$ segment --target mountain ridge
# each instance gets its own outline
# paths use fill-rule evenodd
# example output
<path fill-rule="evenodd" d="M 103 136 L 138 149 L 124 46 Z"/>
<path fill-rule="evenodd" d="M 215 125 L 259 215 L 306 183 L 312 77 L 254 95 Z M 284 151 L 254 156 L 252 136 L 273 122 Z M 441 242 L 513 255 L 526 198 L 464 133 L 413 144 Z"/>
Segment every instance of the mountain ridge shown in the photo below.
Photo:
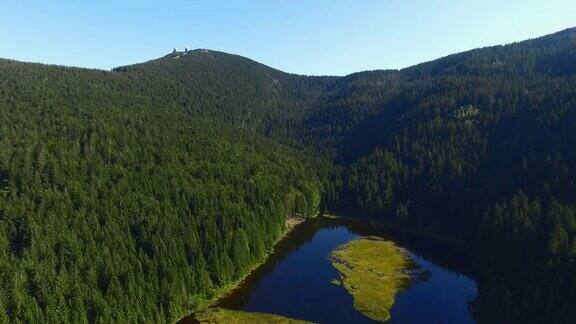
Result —
<path fill-rule="evenodd" d="M 314 75 L 293 73 L 280 70 L 264 64 L 242 55 L 204 48 L 200 48 L 189 50 L 188 53 L 193 55 L 198 53 L 224 55 L 234 56 L 239 58 L 249 60 L 255 63 L 263 65 L 269 68 L 289 75 L 315 77 L 328 77 L 341 78 L 355 75 L 365 73 L 375 72 L 398 71 L 410 70 L 418 66 L 459 55 L 481 50 L 512 46 L 528 42 L 536 41 L 540 41 L 544 42 L 548 40 L 562 36 L 576 40 L 576 27 L 571 27 L 554 33 L 519 41 L 516 41 L 501 45 L 495 45 L 476 48 L 457 53 L 444 56 L 427 61 L 416 63 L 407 67 L 401 68 L 388 68 L 369 70 L 364 70 L 340 76 L 334 75 Z M 31 62 L 7 58 L 0 58 L 0 60 L 6 61 L 10 61 L 14 63 L 35 64 L 66 68 L 71 68 L 104 71 L 111 71 L 120 70 L 123 68 L 136 66 L 174 57 L 181 54 L 187 54 L 183 51 L 171 52 L 163 56 L 138 63 L 117 66 L 110 69 L 89 68 L 85 67 L 46 63 L 40 62 Z"/>

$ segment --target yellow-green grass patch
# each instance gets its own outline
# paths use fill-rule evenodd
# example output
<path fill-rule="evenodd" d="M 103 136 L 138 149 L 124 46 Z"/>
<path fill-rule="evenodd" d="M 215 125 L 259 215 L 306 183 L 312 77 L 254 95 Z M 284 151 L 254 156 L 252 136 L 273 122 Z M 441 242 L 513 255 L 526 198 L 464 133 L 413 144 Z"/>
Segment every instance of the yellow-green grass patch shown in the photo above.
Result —
<path fill-rule="evenodd" d="M 194 314 L 194 318 L 200 323 L 210 323 L 217 324 L 221 323 L 226 324 L 257 324 L 261 323 L 294 324 L 299 324 L 310 323 L 303 321 L 289 318 L 277 315 L 253 312 L 249 312 L 239 311 L 222 308 L 209 308 L 205 310 Z"/>
<path fill-rule="evenodd" d="M 410 271 L 413 267 L 413 262 L 404 250 L 396 246 L 393 242 L 371 237 L 352 241 L 340 247 L 331 253 L 331 261 L 335 268 L 339 271 L 343 285 L 353 297 L 354 308 L 370 318 L 379 321 L 386 321 L 390 319 L 390 310 L 394 302 L 396 294 L 410 285 Z"/>

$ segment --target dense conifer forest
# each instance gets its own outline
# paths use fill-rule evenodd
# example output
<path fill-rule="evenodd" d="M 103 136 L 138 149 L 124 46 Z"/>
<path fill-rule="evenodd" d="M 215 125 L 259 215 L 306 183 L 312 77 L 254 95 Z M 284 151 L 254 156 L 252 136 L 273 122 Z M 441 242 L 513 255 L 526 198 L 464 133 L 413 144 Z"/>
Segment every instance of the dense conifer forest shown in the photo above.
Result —
<path fill-rule="evenodd" d="M 472 50 L 400 70 L 362 72 L 343 77 L 290 75 L 242 57 L 208 50 L 177 52 L 149 62 L 102 71 L 0 60 L 0 321 L 60 322 L 173 321 L 193 311 L 262 260 L 284 230 L 287 217 L 312 217 L 325 210 L 374 219 L 394 227 L 448 240 L 470 255 L 481 279 L 478 296 L 471 306 L 478 321 L 490 323 L 531 322 L 572 322 L 576 315 L 576 32 L 576 28 L 516 44 Z"/>

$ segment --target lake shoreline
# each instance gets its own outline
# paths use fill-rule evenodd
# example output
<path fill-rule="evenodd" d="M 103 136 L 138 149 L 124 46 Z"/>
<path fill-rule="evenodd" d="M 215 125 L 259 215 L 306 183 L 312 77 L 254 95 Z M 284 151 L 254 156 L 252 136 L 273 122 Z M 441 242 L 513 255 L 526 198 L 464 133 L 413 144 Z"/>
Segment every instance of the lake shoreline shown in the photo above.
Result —
<path fill-rule="evenodd" d="M 239 279 L 231 283 L 225 285 L 217 289 L 213 297 L 204 301 L 200 304 L 199 308 L 191 312 L 189 312 L 181 316 L 172 323 L 180 323 L 187 318 L 195 313 L 211 307 L 217 304 L 219 300 L 233 293 L 235 289 L 239 288 L 248 277 L 261 266 L 266 263 L 269 258 L 274 254 L 280 242 L 282 241 L 298 227 L 305 223 L 310 219 L 321 217 L 323 216 L 321 215 L 309 218 L 290 217 L 286 219 L 284 231 L 278 236 L 271 249 L 263 257 L 260 261 L 256 263 Z"/>
<path fill-rule="evenodd" d="M 466 246 L 461 242 L 457 240 L 444 236 L 424 233 L 424 232 L 403 227 L 383 222 L 374 221 L 374 219 L 368 218 L 358 218 L 343 216 L 338 213 L 328 213 L 321 216 L 330 219 L 337 219 L 355 221 L 359 221 L 364 222 L 373 226 L 380 227 L 386 229 L 387 231 L 391 231 L 406 235 L 416 236 L 420 238 L 427 239 L 433 241 L 437 244 L 441 244 L 449 247 L 461 250 L 463 252 L 467 252 Z"/>
<path fill-rule="evenodd" d="M 417 251 L 423 241 L 425 246 L 432 246 L 447 249 L 461 256 L 464 251 L 444 240 L 403 231 L 400 229 L 366 219 L 361 219 L 350 217 L 342 217 L 327 213 L 311 218 L 291 218 L 287 219 L 284 231 L 280 234 L 274 244 L 262 259 L 247 271 L 245 275 L 236 281 L 218 289 L 212 298 L 202 301 L 197 309 L 182 316 L 176 323 L 194 323 L 194 314 L 212 307 L 219 307 L 227 309 L 242 310 L 235 305 L 237 295 L 242 295 L 244 290 L 251 285 L 252 278 L 257 278 L 267 271 L 278 257 L 282 258 L 283 250 L 287 248 L 286 244 L 291 244 L 289 238 L 294 239 L 294 235 L 301 237 L 305 240 L 309 230 L 329 224 L 328 226 L 345 226 L 358 235 L 368 237 L 375 235 L 384 239 L 399 243 L 399 248 L 407 252 L 406 243 L 411 251 Z M 471 269 L 459 269 L 460 273 L 473 278 L 477 278 L 476 272 Z M 458 257 L 459 260 L 468 264 L 465 258 Z M 383 233 L 390 233 L 390 235 L 383 235 Z M 451 257 L 450 265 L 454 261 Z M 435 261 L 443 263 L 441 259 Z M 453 255 L 448 252 L 449 257 Z"/>

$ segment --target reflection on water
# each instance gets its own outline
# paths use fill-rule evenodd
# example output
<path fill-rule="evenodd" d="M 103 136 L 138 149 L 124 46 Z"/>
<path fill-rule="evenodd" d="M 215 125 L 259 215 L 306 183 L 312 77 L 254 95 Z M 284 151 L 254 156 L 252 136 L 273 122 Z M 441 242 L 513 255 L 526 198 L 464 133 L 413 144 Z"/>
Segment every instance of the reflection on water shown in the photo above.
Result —
<path fill-rule="evenodd" d="M 240 310 L 270 313 L 321 323 L 368 323 L 373 321 L 355 310 L 352 299 L 344 287 L 332 284 L 331 280 L 338 277 L 338 273 L 328 259 L 329 254 L 337 247 L 351 240 L 366 236 L 374 235 L 395 241 L 397 245 L 406 248 L 417 264 L 430 273 L 429 280 L 419 282 L 407 290 L 399 294 L 391 311 L 391 323 L 474 323 L 468 304 L 476 296 L 477 290 L 476 283 L 470 276 L 470 270 L 463 255 L 459 252 L 425 239 L 392 233 L 380 227 L 357 221 L 319 218 L 305 223 L 296 228 L 290 235 L 278 244 L 272 256 L 243 282 L 240 287 L 218 302 L 218 306 Z"/>

